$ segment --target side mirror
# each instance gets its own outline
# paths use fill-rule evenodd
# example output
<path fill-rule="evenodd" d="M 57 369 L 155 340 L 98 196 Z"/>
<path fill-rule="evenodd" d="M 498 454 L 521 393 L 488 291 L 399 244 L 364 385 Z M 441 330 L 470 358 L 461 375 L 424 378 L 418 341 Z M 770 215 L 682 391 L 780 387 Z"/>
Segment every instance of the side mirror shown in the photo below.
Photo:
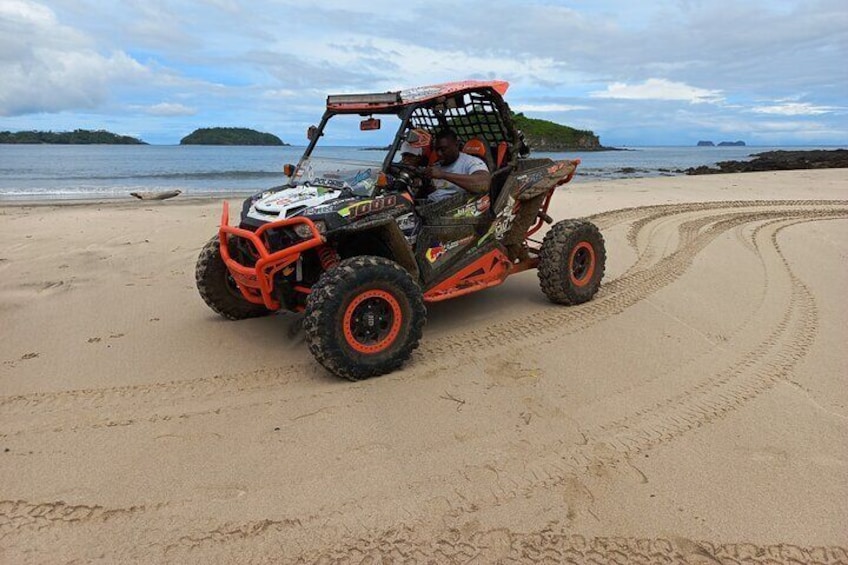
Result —
<path fill-rule="evenodd" d="M 283 168 L 283 171 L 286 176 L 290 178 L 294 175 L 295 170 L 295 166 L 291 164 L 285 164 Z"/>
<path fill-rule="evenodd" d="M 381 119 L 369 118 L 360 122 L 360 130 L 362 131 L 379 130 L 381 126 Z"/>
<path fill-rule="evenodd" d="M 307 139 L 310 141 L 317 137 L 318 133 L 318 128 L 313 125 L 308 127 L 307 134 Z"/>

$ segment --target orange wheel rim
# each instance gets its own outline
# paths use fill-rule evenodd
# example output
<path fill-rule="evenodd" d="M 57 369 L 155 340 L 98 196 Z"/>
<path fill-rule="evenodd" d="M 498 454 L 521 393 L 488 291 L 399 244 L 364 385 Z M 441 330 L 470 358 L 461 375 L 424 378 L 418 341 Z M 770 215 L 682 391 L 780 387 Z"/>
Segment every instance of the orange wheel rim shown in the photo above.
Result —
<path fill-rule="evenodd" d="M 373 289 L 357 295 L 350 303 L 345 310 L 343 320 L 343 330 L 346 343 L 355 351 L 365 354 L 374 354 L 384 351 L 394 343 L 402 328 L 403 316 L 399 302 L 392 294 L 383 290 Z"/>
<path fill-rule="evenodd" d="M 586 286 L 591 281 L 595 268 L 595 254 L 594 249 L 589 242 L 582 241 L 573 248 L 569 256 L 568 262 L 569 274 L 571 282 L 578 287 Z"/>

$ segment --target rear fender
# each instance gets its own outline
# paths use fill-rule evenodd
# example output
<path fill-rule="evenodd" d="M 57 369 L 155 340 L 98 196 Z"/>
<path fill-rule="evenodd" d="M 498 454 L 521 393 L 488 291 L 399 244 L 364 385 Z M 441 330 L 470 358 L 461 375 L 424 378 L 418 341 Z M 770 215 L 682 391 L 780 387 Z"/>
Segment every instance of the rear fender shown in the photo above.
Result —
<path fill-rule="evenodd" d="M 523 171 L 515 176 L 514 194 L 517 200 L 530 200 L 559 186 L 568 182 L 572 179 L 577 167 L 581 161 L 577 160 L 561 160 Z"/>

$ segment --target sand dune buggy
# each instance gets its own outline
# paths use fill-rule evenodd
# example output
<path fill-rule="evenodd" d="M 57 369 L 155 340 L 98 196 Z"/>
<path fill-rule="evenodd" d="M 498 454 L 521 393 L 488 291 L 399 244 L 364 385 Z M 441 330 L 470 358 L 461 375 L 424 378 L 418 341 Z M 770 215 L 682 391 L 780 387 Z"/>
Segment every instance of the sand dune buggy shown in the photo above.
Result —
<path fill-rule="evenodd" d="M 218 314 L 235 320 L 259 316 L 281 309 L 304 313 L 304 328 L 309 350 L 326 369 L 343 378 L 359 380 L 399 369 L 419 343 L 426 317 L 425 304 L 451 299 L 498 285 L 511 275 L 537 267 L 542 291 L 555 303 L 571 305 L 589 301 L 598 290 L 605 268 L 604 240 L 596 226 L 585 220 L 567 220 L 553 224 L 541 242 L 531 238 L 547 223 L 553 223 L 546 211 L 556 188 L 570 181 L 580 160 L 532 159 L 502 97 L 509 86 L 506 82 L 463 81 L 387 93 L 330 95 L 320 124 L 308 130 L 309 143 L 298 164 L 284 167 L 289 183 L 252 196 L 244 202 L 237 227 L 230 225 L 226 201 L 218 234 L 201 250 L 196 269 L 197 288 L 205 302 Z M 436 161 L 430 138 L 445 127 L 457 132 L 467 150 L 485 161 L 492 177 L 487 193 L 465 193 L 434 203 L 424 198 L 429 182 L 421 167 L 401 163 L 399 149 L 404 141 L 422 147 L 422 166 Z M 396 132 L 389 146 L 363 150 L 363 163 L 338 159 L 339 150 L 323 140 L 343 139 L 379 130 L 387 120 L 396 122 Z M 330 137 L 330 125 L 346 118 L 359 120 L 359 130 L 344 126 Z"/>

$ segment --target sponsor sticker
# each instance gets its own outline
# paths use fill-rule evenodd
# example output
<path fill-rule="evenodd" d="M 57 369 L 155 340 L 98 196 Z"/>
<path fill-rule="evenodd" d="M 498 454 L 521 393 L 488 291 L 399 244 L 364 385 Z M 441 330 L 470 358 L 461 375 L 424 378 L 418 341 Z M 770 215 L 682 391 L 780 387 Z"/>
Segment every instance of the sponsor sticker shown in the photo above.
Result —
<path fill-rule="evenodd" d="M 475 236 L 470 236 L 457 240 L 445 243 L 440 243 L 427 249 L 425 253 L 425 257 L 430 263 L 434 263 L 447 253 L 460 247 L 470 242 Z"/>
<path fill-rule="evenodd" d="M 353 218 L 371 213 L 378 212 L 397 205 L 398 199 L 398 195 L 389 195 L 388 197 L 362 201 L 337 211 L 340 216 Z"/>
<path fill-rule="evenodd" d="M 454 218 L 464 218 L 480 216 L 488 210 L 490 206 L 489 196 L 486 195 L 477 200 L 464 205 L 456 211 L 453 215 Z"/>
<path fill-rule="evenodd" d="M 398 217 L 396 221 L 400 230 L 404 231 L 412 229 L 416 226 L 415 218 L 413 213 L 409 213 Z"/>
<path fill-rule="evenodd" d="M 490 199 L 489 195 L 485 195 L 476 202 L 476 208 L 480 213 L 484 213 L 489 210 L 490 206 Z"/>

